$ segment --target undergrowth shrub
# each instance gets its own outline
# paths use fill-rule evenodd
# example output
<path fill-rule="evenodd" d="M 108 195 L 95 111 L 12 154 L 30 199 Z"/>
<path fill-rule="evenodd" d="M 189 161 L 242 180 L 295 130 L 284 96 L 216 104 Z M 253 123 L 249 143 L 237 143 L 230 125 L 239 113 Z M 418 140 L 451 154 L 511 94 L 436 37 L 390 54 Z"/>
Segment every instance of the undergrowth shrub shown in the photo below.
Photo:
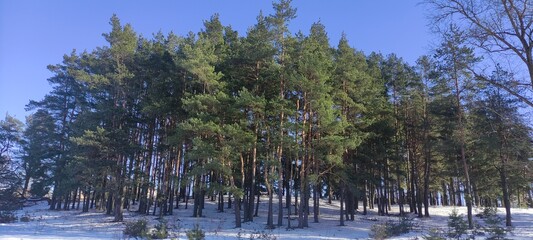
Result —
<path fill-rule="evenodd" d="M 134 237 L 132 238 L 139 239 L 146 238 L 149 236 L 148 233 L 147 220 L 145 219 L 141 219 L 139 220 L 130 222 L 126 222 L 126 226 L 123 232 L 123 234 L 129 237 Z"/>
<path fill-rule="evenodd" d="M 492 240 L 501 240 L 506 239 L 508 238 L 504 238 L 509 230 L 504 227 L 503 228 L 503 223 L 504 219 L 498 216 L 497 213 L 497 209 L 488 207 L 483 210 L 482 216 L 486 225 L 482 229 L 490 235 L 486 238 Z"/>
<path fill-rule="evenodd" d="M 256 231 L 256 232 L 251 234 L 249 238 L 250 239 L 267 240 L 277 240 L 277 237 L 270 232 L 262 231 Z"/>
<path fill-rule="evenodd" d="M 12 211 L 0 211 L 0 223 L 12 223 L 16 221 L 18 219 Z"/>
<path fill-rule="evenodd" d="M 371 232 L 369 235 L 371 238 L 379 240 L 385 239 L 388 237 L 390 237 L 388 230 L 388 228 L 386 224 L 376 224 L 371 226 Z"/>
<path fill-rule="evenodd" d="M 445 237 L 443 232 L 442 231 L 438 229 L 433 228 L 429 230 L 428 235 L 423 236 L 422 238 L 425 240 L 446 240 L 446 237 Z"/>
<path fill-rule="evenodd" d="M 187 238 L 190 240 L 203 240 L 205 239 L 205 235 L 204 231 L 200 228 L 198 224 L 195 224 L 194 228 L 186 232 Z"/>
<path fill-rule="evenodd" d="M 385 223 L 380 224 L 376 224 L 371 227 L 371 232 L 370 237 L 376 239 L 385 239 L 389 237 L 398 236 L 405 233 L 408 233 L 413 227 L 412 218 L 403 217 L 396 221 L 388 221 Z"/>
<path fill-rule="evenodd" d="M 448 221 L 448 231 L 447 236 L 450 238 L 456 239 L 460 239 L 463 235 L 467 233 L 468 225 L 466 221 L 464 219 L 464 215 L 462 214 L 458 214 L 457 210 L 455 209 L 449 214 Z"/>
<path fill-rule="evenodd" d="M 30 222 L 31 220 L 31 219 L 30 215 L 26 213 L 26 214 L 20 217 L 19 220 L 22 222 Z"/>
<path fill-rule="evenodd" d="M 151 239 L 164 239 L 168 237 L 168 227 L 167 222 L 165 219 L 161 219 L 157 225 L 155 225 L 155 230 L 152 230 Z"/>

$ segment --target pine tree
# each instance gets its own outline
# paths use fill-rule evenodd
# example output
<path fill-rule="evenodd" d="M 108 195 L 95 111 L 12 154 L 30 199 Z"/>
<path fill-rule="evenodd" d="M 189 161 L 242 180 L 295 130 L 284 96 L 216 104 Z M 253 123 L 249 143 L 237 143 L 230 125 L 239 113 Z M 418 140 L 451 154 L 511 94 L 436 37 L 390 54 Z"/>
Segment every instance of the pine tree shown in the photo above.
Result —
<path fill-rule="evenodd" d="M 31 181 L 31 195 L 41 197 L 47 194 L 47 193 L 51 184 L 51 176 L 49 176 L 49 172 L 54 168 L 54 159 L 57 155 L 59 148 L 55 141 L 51 141 L 57 134 L 56 128 L 54 120 L 50 114 L 44 110 L 40 109 L 35 113 L 26 118 L 26 128 L 24 132 L 23 153 L 22 158 L 23 162 L 22 166 L 24 170 L 24 177 L 23 196 L 25 196 L 27 191 L 30 186 L 30 179 Z"/>
<path fill-rule="evenodd" d="M 50 209 L 59 209 L 68 207 L 66 201 L 71 190 L 66 180 L 73 179 L 69 175 L 66 167 L 72 160 L 72 156 L 70 152 L 72 145 L 69 139 L 73 134 L 73 125 L 76 120 L 78 115 L 85 110 L 88 103 L 85 97 L 87 89 L 85 84 L 76 77 L 77 72 L 84 66 L 80 56 L 73 50 L 70 55 L 64 55 L 62 64 L 53 65 L 49 65 L 48 69 L 55 75 L 47 80 L 52 86 L 53 90 L 40 101 L 32 101 L 26 106 L 29 111 L 34 109 L 48 113 L 53 120 L 55 126 L 49 129 L 43 141 L 48 143 L 43 150 L 49 154 L 53 154 L 53 156 L 32 156 L 38 158 L 45 157 L 40 160 L 50 159 L 52 162 L 50 167 L 53 184 L 53 191 Z"/>
<path fill-rule="evenodd" d="M 17 165 L 14 159 L 17 150 L 22 139 L 22 129 L 23 125 L 21 121 L 7 114 L 3 120 L 0 120 L 0 210 L 13 210 L 18 208 L 18 197 L 20 197 L 20 192 L 19 192 L 21 180 L 16 171 Z"/>
<path fill-rule="evenodd" d="M 449 32 L 445 34 L 443 42 L 437 52 L 436 56 L 441 62 L 440 69 L 453 87 L 453 94 L 455 98 L 455 102 L 457 122 L 457 129 L 458 133 L 457 137 L 458 143 L 459 155 L 463 170 L 465 199 L 468 211 L 468 218 L 469 228 L 473 228 L 472 209 L 472 193 L 467 156 L 467 152 L 465 139 L 466 137 L 465 112 L 464 108 L 465 92 L 469 87 L 472 78 L 468 70 L 470 66 L 478 60 L 474 57 L 472 49 L 463 45 L 465 40 L 462 34 L 456 27 L 452 25 Z"/>
<path fill-rule="evenodd" d="M 267 105 L 267 99 L 277 96 L 269 84 L 275 80 L 274 69 L 274 59 L 275 49 L 272 43 L 272 34 L 269 29 L 267 19 L 261 13 L 257 18 L 257 23 L 248 31 L 247 36 L 240 41 L 238 46 L 233 50 L 235 53 L 234 58 L 230 62 L 231 66 L 225 74 L 229 78 L 228 87 L 231 93 L 236 95 L 236 107 L 242 113 L 240 122 L 246 123 L 245 130 L 254 136 L 253 146 L 250 153 L 246 153 L 247 166 L 251 166 L 246 170 L 245 179 L 246 184 L 245 207 L 245 221 L 253 221 L 254 197 L 259 191 L 256 186 L 261 186 L 257 181 L 263 176 L 268 191 L 271 192 L 269 202 L 269 209 L 267 221 L 267 227 L 273 228 L 273 214 L 272 210 L 273 182 L 274 180 L 270 175 L 274 174 L 274 166 L 272 162 L 271 155 L 268 151 L 272 151 L 271 140 L 266 132 L 272 129 L 268 126 L 266 109 Z"/>
<path fill-rule="evenodd" d="M 489 162 L 488 166 L 494 166 L 494 171 L 486 174 L 500 175 L 499 182 L 503 204 L 506 210 L 506 226 L 511 226 L 511 211 L 510 172 L 514 167 L 516 162 L 524 161 L 527 157 L 528 148 L 522 148 L 525 142 L 529 141 L 528 133 L 529 129 L 524 123 L 522 117 L 519 113 L 516 101 L 512 101 L 506 92 L 494 87 L 488 87 L 480 94 L 479 94 L 472 113 L 474 120 L 472 124 L 474 138 L 478 144 L 476 146 L 483 149 L 475 156 L 482 159 L 485 165 Z M 509 74 L 499 69 L 493 74 L 493 78 L 510 78 Z"/>
<path fill-rule="evenodd" d="M 276 50 L 275 58 L 277 65 L 278 63 L 277 81 L 272 83 L 277 88 L 278 96 L 268 100 L 270 100 L 270 105 L 277 110 L 277 120 L 279 124 L 277 127 L 277 132 L 273 136 L 276 145 L 274 149 L 275 153 L 273 155 L 278 159 L 278 184 L 282 187 L 284 180 L 283 147 L 285 133 L 284 126 L 287 117 L 284 111 L 288 111 L 286 106 L 286 95 L 288 91 L 287 65 L 289 48 L 291 40 L 288 25 L 291 20 L 295 18 L 297 9 L 291 6 L 291 0 L 280 0 L 280 3 L 273 3 L 273 6 L 275 13 L 269 16 L 266 20 L 270 23 L 271 31 L 273 32 L 274 42 Z M 278 190 L 278 213 L 277 226 L 283 226 L 283 188 L 279 187 Z"/>
<path fill-rule="evenodd" d="M 331 178 L 336 179 L 341 187 L 341 201 L 345 202 L 346 213 L 340 211 L 341 225 L 343 225 L 344 215 L 350 215 L 350 220 L 354 219 L 356 205 L 360 197 L 358 186 L 361 179 L 359 174 L 360 168 L 358 162 L 354 158 L 356 154 L 356 149 L 367 136 L 364 129 L 370 125 L 374 118 L 371 113 L 372 109 L 371 104 L 380 102 L 380 97 L 379 86 L 373 77 L 367 73 L 368 69 L 365 56 L 349 46 L 346 36 L 343 34 L 338 45 L 335 56 L 335 67 L 330 84 L 333 88 L 331 93 L 334 103 L 333 108 L 339 108 L 339 115 L 337 125 L 340 128 L 336 135 L 330 137 L 326 142 L 331 142 L 336 144 L 331 144 L 334 148 L 330 150 L 330 154 L 328 164 L 334 167 L 330 174 L 335 173 L 342 173 L 337 177 L 330 176 L 329 186 L 335 183 L 331 181 Z"/>
<path fill-rule="evenodd" d="M 433 120 L 435 117 L 431 112 L 431 105 L 434 100 L 434 93 L 432 88 L 439 76 L 435 63 L 432 59 L 427 56 L 423 56 L 418 59 L 417 64 L 421 82 L 420 83 L 420 89 L 422 105 L 422 123 L 421 127 L 423 132 L 422 139 L 423 145 L 422 149 L 424 161 L 423 168 L 423 194 L 422 196 L 424 208 L 424 217 L 429 217 L 429 206 L 430 204 L 429 199 L 430 187 L 432 176 L 431 178 L 432 169 L 434 169 L 435 161 L 434 152 L 436 141 L 436 137 Z"/>
<path fill-rule="evenodd" d="M 296 106 L 301 106 L 297 110 L 300 116 L 296 120 L 300 126 L 301 132 L 294 135 L 301 136 L 300 150 L 302 151 L 301 164 L 299 171 L 301 199 L 299 210 L 299 228 L 308 227 L 309 200 L 311 191 L 313 194 L 313 203 L 314 221 L 318 223 L 318 214 L 319 208 L 318 193 L 321 186 L 320 171 L 322 162 L 328 153 L 327 145 L 323 142 L 322 138 L 330 135 L 336 135 L 339 130 L 333 127 L 335 120 L 341 113 L 335 113 L 333 107 L 333 102 L 330 96 L 332 90 L 329 84 L 332 69 L 333 69 L 333 53 L 329 46 L 328 39 L 324 26 L 318 22 L 312 25 L 309 36 L 304 39 L 300 44 L 299 55 L 292 57 L 297 57 L 295 72 L 294 88 L 300 94 L 296 96 Z M 329 128 L 330 132 L 325 130 Z"/>
<path fill-rule="evenodd" d="M 112 180 L 111 185 L 113 189 L 108 195 L 110 201 L 107 202 L 108 206 L 108 213 L 112 208 L 114 215 L 114 221 L 123 221 L 123 209 L 126 185 L 125 180 L 128 159 L 131 151 L 131 142 L 129 138 L 131 123 L 132 101 L 134 98 L 129 94 L 135 92 L 129 92 L 130 84 L 133 75 L 128 66 L 132 64 L 134 54 L 137 48 L 137 36 L 129 24 L 122 26 L 118 17 L 114 15 L 110 19 L 111 32 L 102 35 L 111 46 L 98 49 L 88 58 L 90 67 L 77 72 L 77 77 L 86 83 L 91 89 L 91 96 L 94 100 L 94 109 L 96 116 L 100 121 L 100 127 L 107 133 L 102 133 L 110 139 L 107 146 L 114 153 L 108 158 L 115 163 L 111 168 L 111 172 Z"/>
<path fill-rule="evenodd" d="M 223 136 L 224 114 L 224 106 L 229 100 L 228 96 L 225 92 L 225 84 L 220 80 L 223 75 L 215 70 L 215 65 L 219 59 L 215 52 L 216 50 L 216 41 L 209 38 L 209 33 L 199 34 L 199 38 L 192 45 L 185 45 L 183 49 L 185 58 L 182 64 L 187 69 L 192 81 L 192 94 L 183 99 L 183 107 L 190 117 L 180 127 L 192 137 L 192 149 L 188 152 L 188 157 L 195 160 L 191 173 L 190 179 L 194 182 L 194 204 L 193 217 L 202 217 L 203 203 L 207 189 L 207 184 L 206 179 L 208 174 L 216 169 L 220 164 L 219 153 Z"/>

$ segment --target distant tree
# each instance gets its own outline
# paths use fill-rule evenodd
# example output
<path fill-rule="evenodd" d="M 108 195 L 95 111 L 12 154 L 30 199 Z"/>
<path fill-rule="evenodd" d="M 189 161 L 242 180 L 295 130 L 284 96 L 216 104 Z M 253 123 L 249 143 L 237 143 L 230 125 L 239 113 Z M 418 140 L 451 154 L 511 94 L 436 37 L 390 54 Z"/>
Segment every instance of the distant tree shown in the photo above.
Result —
<path fill-rule="evenodd" d="M 76 145 L 74 148 L 76 161 L 72 165 L 77 169 L 75 178 L 81 188 L 84 189 L 85 199 L 82 211 L 84 212 L 88 212 L 90 200 L 90 190 L 98 188 L 97 180 L 103 176 L 107 177 L 114 166 L 113 162 L 109 160 L 113 155 L 113 149 L 109 148 L 111 140 L 108 133 L 102 127 L 98 127 L 94 130 L 86 130 L 80 137 L 72 137 L 71 140 Z M 99 187 L 103 190 L 108 187 L 104 185 Z"/>
<path fill-rule="evenodd" d="M 0 120 L 0 210 L 12 210 L 17 207 L 16 205 L 18 201 L 21 180 L 17 172 L 17 165 L 13 159 L 22 139 L 22 129 L 23 125 L 21 121 L 7 114 L 4 120 Z"/>
<path fill-rule="evenodd" d="M 47 112 L 44 110 L 40 109 L 36 112 L 26 118 L 26 127 L 24 134 L 22 165 L 24 172 L 24 180 L 23 195 L 25 195 L 28 189 L 31 180 L 31 187 L 30 194 L 41 197 L 46 195 L 52 183 L 50 174 L 53 168 L 54 160 L 59 151 L 59 147 L 56 141 L 51 141 L 57 133 L 53 117 Z"/>

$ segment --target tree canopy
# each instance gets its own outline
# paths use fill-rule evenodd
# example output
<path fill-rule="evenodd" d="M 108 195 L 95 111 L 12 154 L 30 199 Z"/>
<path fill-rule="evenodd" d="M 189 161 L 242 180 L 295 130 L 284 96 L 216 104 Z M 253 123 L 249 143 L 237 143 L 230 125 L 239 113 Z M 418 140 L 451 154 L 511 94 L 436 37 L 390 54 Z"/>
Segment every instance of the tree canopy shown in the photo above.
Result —
<path fill-rule="evenodd" d="M 320 200 L 340 200 L 339 221 L 353 220 L 360 203 L 365 215 L 368 208 L 377 208 L 380 215 L 390 214 L 390 204 L 400 204 L 400 216 L 409 212 L 429 218 L 431 205 L 468 205 L 469 227 L 473 227 L 472 206 L 493 206 L 502 201 L 507 210 L 507 224 L 511 225 L 510 203 L 532 205 L 531 173 L 515 170 L 530 164 L 531 130 L 521 113 L 522 104 L 517 99 L 532 106 L 529 95 L 520 91 L 516 75 L 495 64 L 490 75 L 480 70 L 476 47 L 493 54 L 509 50 L 531 67 L 531 3 L 527 1 L 501 1 L 481 9 L 479 1 L 426 1 L 438 10 L 437 18 L 451 17 L 464 22 L 443 27 L 441 43 L 427 56 L 421 56 L 413 66 L 394 54 L 366 53 L 353 48 L 344 34 L 336 45 L 331 45 L 325 25 L 315 22 L 307 32 L 289 33 L 288 26 L 298 10 L 288 0 L 273 3 L 274 13 L 267 16 L 260 13 L 255 24 L 242 35 L 222 23 L 217 13 L 205 21 L 203 29 L 185 36 L 157 33 L 151 38 L 141 37 L 130 24 L 122 24 L 115 14 L 110 19 L 111 31 L 102 35 L 108 43 L 90 52 L 73 52 L 63 57 L 63 62 L 48 67 L 54 76 L 48 79 L 53 88 L 41 101 L 30 101 L 27 108 L 35 112 L 26 119 L 26 127 L 8 115 L 0 124 L 0 179 L 13 179 L 13 192 L 20 190 L 22 196 L 51 194 L 50 210 L 70 209 L 81 203 L 84 213 L 94 208 L 114 216 L 114 221 L 123 221 L 123 209 L 133 209 L 142 214 L 172 215 L 175 208 L 193 206 L 193 216 L 202 218 L 206 198 L 217 202 L 217 211 L 234 210 L 236 227 L 257 217 L 259 197 L 265 192 L 269 197 L 267 227 L 307 227 L 312 212 L 312 222 L 320 222 Z M 15 150 L 20 150 L 21 169 L 10 169 Z M 274 195 L 280 207 L 274 212 Z M 291 223 L 291 216 L 297 217 L 297 224 Z"/>

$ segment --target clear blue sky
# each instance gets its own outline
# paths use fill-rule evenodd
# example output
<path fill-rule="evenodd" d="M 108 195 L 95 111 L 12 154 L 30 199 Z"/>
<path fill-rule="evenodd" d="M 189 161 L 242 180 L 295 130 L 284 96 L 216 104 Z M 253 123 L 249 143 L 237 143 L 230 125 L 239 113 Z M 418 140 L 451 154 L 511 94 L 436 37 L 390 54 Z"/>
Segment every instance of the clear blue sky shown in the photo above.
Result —
<path fill-rule="evenodd" d="M 182 36 L 190 31 L 197 32 L 202 28 L 203 20 L 209 19 L 212 14 L 219 13 L 223 24 L 232 26 L 242 36 L 249 26 L 253 25 L 260 10 L 266 15 L 272 13 L 271 0 L 214 0 L 162 1 L 62 0 L 0 0 L 0 119 L 8 113 L 23 121 L 25 116 L 29 114 L 23 109 L 30 99 L 41 100 L 51 89 L 47 81 L 51 74 L 46 68 L 47 65 L 61 63 L 63 55 L 75 49 L 79 52 L 86 50 L 90 51 L 106 44 L 101 34 L 110 31 L 109 20 L 113 13 L 117 14 L 123 24 L 130 23 L 136 32 L 148 38 L 160 30 L 164 33 L 173 32 Z M 428 29 L 423 6 L 417 5 L 418 0 L 369 0 L 365 1 L 339 0 L 294 0 L 293 4 L 297 9 L 297 18 L 290 23 L 290 29 L 294 33 L 300 30 L 307 34 L 312 23 L 319 20 L 325 25 L 332 44 L 336 45 L 343 31 L 346 33 L 351 45 L 367 54 L 373 51 L 385 54 L 394 53 L 412 63 L 421 55 L 428 53 L 432 36 Z"/>

